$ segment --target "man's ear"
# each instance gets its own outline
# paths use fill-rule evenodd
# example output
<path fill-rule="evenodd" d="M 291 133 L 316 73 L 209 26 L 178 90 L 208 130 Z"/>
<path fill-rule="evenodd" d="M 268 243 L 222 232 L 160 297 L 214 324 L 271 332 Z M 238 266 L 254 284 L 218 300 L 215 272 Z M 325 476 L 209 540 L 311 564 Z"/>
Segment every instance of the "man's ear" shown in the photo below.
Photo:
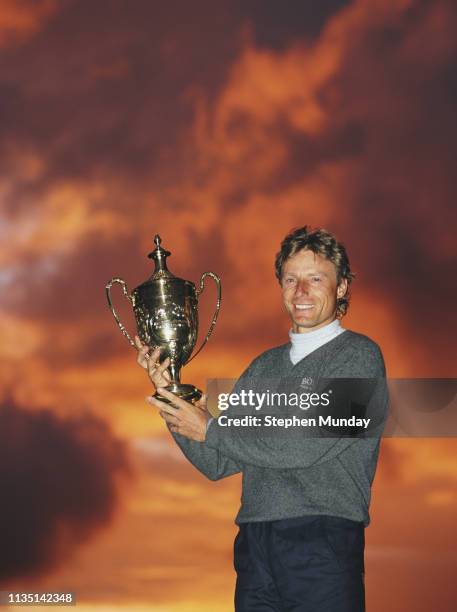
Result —
<path fill-rule="evenodd" d="M 337 288 L 337 297 L 338 299 L 344 297 L 347 291 L 348 286 L 347 279 L 343 278 L 340 282 Z"/>

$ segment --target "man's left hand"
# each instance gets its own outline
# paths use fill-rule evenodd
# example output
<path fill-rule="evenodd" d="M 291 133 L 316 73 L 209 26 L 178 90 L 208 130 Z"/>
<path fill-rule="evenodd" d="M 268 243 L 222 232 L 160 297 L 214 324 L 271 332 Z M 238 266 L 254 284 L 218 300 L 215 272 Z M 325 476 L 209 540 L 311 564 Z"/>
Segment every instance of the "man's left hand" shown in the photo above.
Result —
<path fill-rule="evenodd" d="M 160 410 L 160 415 L 170 426 L 170 430 L 175 433 L 182 435 L 192 440 L 203 442 L 206 438 L 207 423 L 211 416 L 206 408 L 206 399 L 205 395 L 194 404 L 181 399 L 172 393 L 163 388 L 157 388 L 157 394 L 162 396 L 171 402 L 170 404 L 161 401 L 154 396 L 147 396 L 146 401 Z"/>

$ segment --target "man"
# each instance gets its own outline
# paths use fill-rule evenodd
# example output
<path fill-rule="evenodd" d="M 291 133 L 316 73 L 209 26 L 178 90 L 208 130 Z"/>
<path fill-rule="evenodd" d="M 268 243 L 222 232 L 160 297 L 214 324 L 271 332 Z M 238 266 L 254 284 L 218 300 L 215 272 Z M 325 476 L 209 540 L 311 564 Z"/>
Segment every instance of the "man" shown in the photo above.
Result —
<path fill-rule="evenodd" d="M 171 401 L 172 406 L 152 397 L 147 400 L 158 408 L 179 446 L 193 465 L 209 478 L 216 480 L 241 471 L 243 475 L 241 507 L 236 519 L 239 529 L 234 548 L 234 563 L 237 574 L 235 605 L 237 612 L 360 612 L 364 611 L 364 528 L 369 522 L 370 493 L 378 456 L 381 426 L 369 437 L 297 437 L 284 444 L 284 438 L 269 441 L 258 436 L 243 436 L 238 428 L 221 427 L 219 421 L 210 418 L 204 396 L 195 406 L 180 400 L 162 388 L 168 383 L 167 360 L 159 364 L 159 351 L 153 351 L 148 362 L 146 358 L 149 348 L 137 341 L 138 361 L 148 372 L 160 395 Z M 311 231 L 305 225 L 286 236 L 276 257 L 275 266 L 285 308 L 291 320 L 290 343 L 266 351 L 253 361 L 236 384 L 235 390 L 254 388 L 261 380 L 284 379 L 385 379 L 384 361 L 378 345 L 365 336 L 343 328 L 340 323 L 349 305 L 349 287 L 353 278 L 345 248 L 332 234 L 322 229 Z M 381 387 L 381 402 L 384 408 L 387 399 Z"/>

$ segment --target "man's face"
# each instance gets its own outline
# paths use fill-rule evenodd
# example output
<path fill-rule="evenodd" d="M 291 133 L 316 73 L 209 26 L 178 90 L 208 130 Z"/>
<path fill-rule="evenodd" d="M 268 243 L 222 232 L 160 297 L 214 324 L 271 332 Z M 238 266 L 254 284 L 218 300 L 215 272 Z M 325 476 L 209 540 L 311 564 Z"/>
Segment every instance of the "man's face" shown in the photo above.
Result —
<path fill-rule="evenodd" d="M 332 262 L 306 249 L 300 251 L 288 259 L 283 266 L 281 284 L 284 305 L 292 321 L 292 328 L 295 333 L 304 333 L 313 331 L 328 324 L 336 318 L 336 308 L 337 298 L 343 297 L 347 290 L 347 282 L 344 278 L 337 287 L 336 267 Z"/>

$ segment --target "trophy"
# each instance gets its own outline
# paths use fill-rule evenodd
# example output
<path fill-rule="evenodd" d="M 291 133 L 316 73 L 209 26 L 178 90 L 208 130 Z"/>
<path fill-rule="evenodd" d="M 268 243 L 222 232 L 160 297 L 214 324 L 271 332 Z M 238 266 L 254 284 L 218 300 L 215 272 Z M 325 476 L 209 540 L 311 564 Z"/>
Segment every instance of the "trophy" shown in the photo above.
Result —
<path fill-rule="evenodd" d="M 172 254 L 161 247 L 161 238 L 157 234 L 154 239 L 156 247 L 148 256 L 155 262 L 155 269 L 152 276 L 130 293 L 124 280 L 116 277 L 111 279 L 105 288 L 109 307 L 121 331 L 135 349 L 134 343 L 115 310 L 111 298 L 110 291 L 113 284 L 117 283 L 121 285 L 124 295 L 132 305 L 134 313 L 139 337 L 147 345 L 161 348 L 160 362 L 170 357 L 169 371 L 171 380 L 166 389 L 187 401 L 194 402 L 201 397 L 202 393 L 195 385 L 180 383 L 180 373 L 182 366 L 188 363 L 200 352 L 207 342 L 216 324 L 221 302 L 221 283 L 219 277 L 212 272 L 204 272 L 200 279 L 200 285 L 197 290 L 193 282 L 174 276 L 167 268 L 166 258 Z M 215 311 L 206 336 L 195 354 L 191 357 L 198 336 L 198 299 L 204 288 L 205 277 L 211 277 L 217 284 L 217 298 Z M 161 401 L 167 401 L 162 396 Z"/>

